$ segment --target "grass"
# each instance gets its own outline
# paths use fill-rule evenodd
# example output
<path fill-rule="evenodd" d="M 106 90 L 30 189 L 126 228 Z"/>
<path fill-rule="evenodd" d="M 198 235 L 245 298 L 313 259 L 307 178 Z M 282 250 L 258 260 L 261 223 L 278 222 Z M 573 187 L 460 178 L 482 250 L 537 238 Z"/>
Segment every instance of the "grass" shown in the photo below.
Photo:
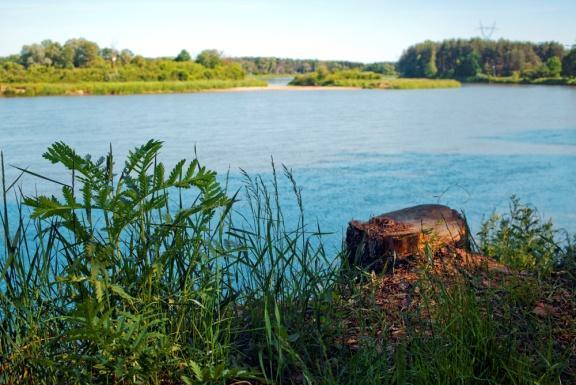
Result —
<path fill-rule="evenodd" d="M 118 82 L 95 82 L 73 83 L 42 83 L 0 84 L 0 96 L 45 96 L 68 95 L 120 95 L 154 93 L 177 93 L 194 92 L 213 89 L 221 89 L 241 87 L 251 87 L 266 86 L 267 82 L 257 79 L 231 80 L 215 80 L 175 81 L 140 81 Z"/>
<path fill-rule="evenodd" d="M 555 384 L 575 382 L 576 353 L 573 343 L 576 330 L 574 247 L 557 245 L 553 268 L 527 270 L 521 273 L 504 273 L 481 266 L 468 267 L 457 254 L 434 255 L 427 253 L 396 269 L 395 273 L 378 276 L 347 265 L 346 254 L 328 255 L 323 246 L 321 229 L 307 224 L 300 188 L 287 168 L 278 173 L 273 164 L 270 180 L 245 174 L 242 190 L 229 192 L 217 181 L 215 173 L 201 166 L 195 158 L 167 170 L 158 158 L 162 143 L 152 140 L 130 152 L 118 170 L 111 150 L 100 159 L 80 156 L 64 143 L 54 143 L 43 156 L 71 172 L 58 197 L 20 195 L 17 181 L 6 181 L 2 158 L 2 206 L 0 213 L 4 241 L 0 264 L 0 384 L 464 384 L 473 383 Z M 512 258 L 518 232 L 505 239 L 496 229 L 508 229 L 497 222 L 487 227 L 481 246 L 487 250 L 505 250 L 494 243 L 507 241 L 506 258 Z M 295 223 L 285 221 L 279 191 L 291 187 L 299 215 Z M 17 218 L 8 217 L 7 200 L 16 194 Z M 514 213 L 524 206 L 511 206 L 511 217 L 527 218 Z M 50 184 L 48 174 L 39 180 Z"/>
<path fill-rule="evenodd" d="M 487 76 L 483 75 L 481 76 L 473 77 L 464 81 L 471 82 L 475 82 L 497 84 L 512 84 L 535 85 L 561 85 L 576 86 L 576 78 L 561 77 L 553 78 L 539 78 L 533 79 L 523 78 L 519 76 L 511 76 L 503 77 Z"/>
<path fill-rule="evenodd" d="M 386 78 L 378 81 L 368 81 L 342 80 L 338 81 L 333 85 L 342 86 L 346 86 L 376 89 L 394 89 L 398 90 L 415 89 L 455 88 L 461 87 L 461 83 L 455 80 L 446 79 L 402 78 Z"/>
<path fill-rule="evenodd" d="M 422 89 L 445 88 L 451 88 L 460 87 L 461 83 L 455 80 L 447 79 L 403 78 L 385 77 L 372 72 L 365 72 L 354 70 L 338 71 L 331 73 L 322 73 L 318 72 L 297 76 L 291 81 L 290 85 L 305 86 L 325 86 L 350 87 L 374 89 Z"/>

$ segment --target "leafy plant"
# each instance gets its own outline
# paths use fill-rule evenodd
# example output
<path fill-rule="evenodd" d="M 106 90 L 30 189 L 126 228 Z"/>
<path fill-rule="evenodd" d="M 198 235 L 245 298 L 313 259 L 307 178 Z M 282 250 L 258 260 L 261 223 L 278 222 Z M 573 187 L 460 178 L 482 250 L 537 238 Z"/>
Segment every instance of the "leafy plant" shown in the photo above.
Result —
<path fill-rule="evenodd" d="M 539 215 L 536 209 L 521 203 L 518 197 L 513 196 L 510 203 L 509 212 L 503 216 L 495 214 L 482 224 L 479 234 L 481 251 L 488 256 L 494 257 L 505 264 L 523 269 L 534 269 L 544 272 L 548 272 L 561 261 L 562 251 L 556 239 L 557 233 L 551 221 L 544 221 Z"/>

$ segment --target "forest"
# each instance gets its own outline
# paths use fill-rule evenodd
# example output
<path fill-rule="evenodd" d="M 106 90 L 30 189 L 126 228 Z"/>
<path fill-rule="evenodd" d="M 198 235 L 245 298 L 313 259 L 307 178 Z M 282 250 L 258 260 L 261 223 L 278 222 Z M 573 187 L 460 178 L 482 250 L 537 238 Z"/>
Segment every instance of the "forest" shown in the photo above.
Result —
<path fill-rule="evenodd" d="M 518 79 L 532 80 L 542 78 L 576 77 L 576 46 L 569 50 L 557 42 L 538 43 L 503 40 L 496 41 L 476 38 L 467 40 L 461 39 L 451 39 L 440 42 L 426 41 L 409 47 L 403 54 L 397 64 L 397 71 L 404 77 L 451 78 L 464 79 L 490 77 L 514 77 Z"/>

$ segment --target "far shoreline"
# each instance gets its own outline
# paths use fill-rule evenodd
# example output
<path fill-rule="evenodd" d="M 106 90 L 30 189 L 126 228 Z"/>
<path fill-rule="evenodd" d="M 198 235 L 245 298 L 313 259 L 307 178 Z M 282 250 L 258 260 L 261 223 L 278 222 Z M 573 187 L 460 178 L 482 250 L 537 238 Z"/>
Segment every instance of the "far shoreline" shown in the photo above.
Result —
<path fill-rule="evenodd" d="M 301 86 L 279 85 L 270 85 L 266 86 L 246 87 L 240 87 L 217 89 L 212 89 L 202 90 L 198 92 L 205 93 L 217 93 L 240 92 L 272 91 L 339 91 L 362 90 L 362 87 L 338 86 Z"/>
<path fill-rule="evenodd" d="M 237 87 L 206 88 L 175 90 L 168 89 L 143 91 L 139 92 L 128 92 L 94 93 L 77 88 L 68 90 L 63 90 L 57 93 L 37 94 L 30 95 L 23 92 L 9 95 L 2 92 L 9 84 L 0 84 L 0 99 L 4 99 L 55 96 L 73 97 L 76 96 L 118 96 L 141 95 L 178 94 L 219 93 L 271 92 L 276 91 L 280 92 L 319 91 L 336 91 L 387 90 L 425 90 L 459 88 L 460 87 L 427 87 L 403 88 L 381 87 L 341 86 L 325 85 L 312 85 L 308 86 L 294 85 L 259 85 L 249 86 L 241 85 Z M 511 86 L 516 87 L 521 86 L 525 87 L 536 86 L 548 87 L 552 86 L 573 88 L 575 84 L 518 83 L 498 82 L 461 82 L 460 86 L 498 86 L 502 87 Z"/>

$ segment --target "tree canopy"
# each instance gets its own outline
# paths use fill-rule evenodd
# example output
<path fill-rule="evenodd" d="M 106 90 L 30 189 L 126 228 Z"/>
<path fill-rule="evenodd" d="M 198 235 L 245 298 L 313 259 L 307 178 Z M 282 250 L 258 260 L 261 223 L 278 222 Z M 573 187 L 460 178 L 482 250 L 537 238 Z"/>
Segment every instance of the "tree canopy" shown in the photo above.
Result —
<path fill-rule="evenodd" d="M 204 50 L 198 55 L 196 59 L 196 63 L 200 64 L 208 68 L 216 68 L 217 66 L 222 64 L 222 54 L 220 51 L 213 49 Z"/>
<path fill-rule="evenodd" d="M 174 60 L 178 62 L 182 62 L 189 61 L 191 60 L 191 56 L 187 50 L 184 49 L 180 51 L 180 52 L 175 58 Z"/>
<path fill-rule="evenodd" d="M 189 52 L 182 50 L 176 58 L 148 59 L 138 55 L 127 49 L 119 50 L 109 47 L 101 48 L 94 42 L 80 38 L 67 40 L 64 45 L 50 40 L 23 46 L 19 55 L 14 55 L 0 59 L 0 82 L 9 83 L 35 83 L 39 82 L 54 83 L 96 82 L 101 81 L 156 81 L 222 79 L 238 80 L 245 78 L 245 73 L 240 64 L 232 62 L 224 62 L 219 53 L 217 60 L 205 55 L 209 59 L 192 62 Z"/>
<path fill-rule="evenodd" d="M 452 39 L 439 42 L 428 41 L 414 45 L 405 50 L 396 67 L 402 76 L 411 77 L 470 78 L 481 74 L 491 76 L 519 76 L 531 78 L 542 77 L 574 76 L 569 69 L 574 60 L 570 54 L 565 52 L 564 47 L 556 42 L 533 43 L 504 40 L 495 41 L 476 38 L 467 40 L 459 39 Z"/>

